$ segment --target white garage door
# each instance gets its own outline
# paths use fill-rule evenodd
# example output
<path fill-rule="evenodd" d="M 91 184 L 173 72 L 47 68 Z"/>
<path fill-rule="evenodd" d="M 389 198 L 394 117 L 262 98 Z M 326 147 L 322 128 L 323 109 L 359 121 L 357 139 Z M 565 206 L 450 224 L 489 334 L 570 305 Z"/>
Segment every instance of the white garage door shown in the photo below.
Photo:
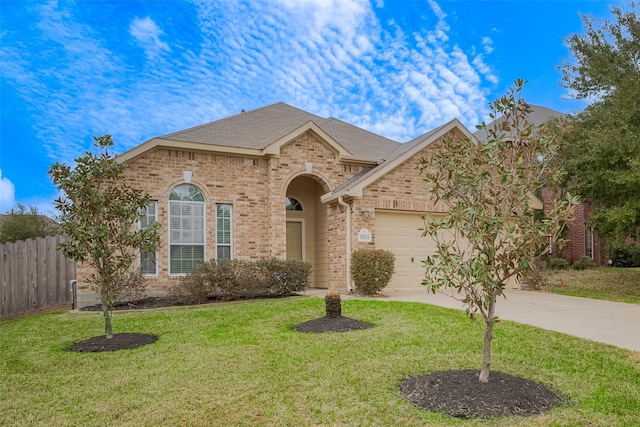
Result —
<path fill-rule="evenodd" d="M 435 253 L 436 249 L 435 242 L 429 237 L 421 237 L 420 228 L 424 228 L 424 223 L 418 213 L 376 211 L 375 224 L 375 238 L 376 248 L 387 249 L 394 253 L 396 259 L 395 263 L 396 271 L 390 283 L 383 291 L 389 292 L 406 291 L 427 291 L 427 287 L 421 285 L 425 272 L 422 262 L 427 256 Z M 507 284 L 507 288 L 519 288 L 519 284 L 513 277 Z"/>
<path fill-rule="evenodd" d="M 426 291 L 427 287 L 420 285 L 425 276 L 422 261 L 429 255 L 435 253 L 435 242 L 429 237 L 422 237 L 419 229 L 424 227 L 424 223 L 418 213 L 375 211 L 375 240 L 376 248 L 387 249 L 394 253 L 396 259 L 395 263 L 396 271 L 390 283 L 384 290 L 388 292 L 405 291 Z"/>

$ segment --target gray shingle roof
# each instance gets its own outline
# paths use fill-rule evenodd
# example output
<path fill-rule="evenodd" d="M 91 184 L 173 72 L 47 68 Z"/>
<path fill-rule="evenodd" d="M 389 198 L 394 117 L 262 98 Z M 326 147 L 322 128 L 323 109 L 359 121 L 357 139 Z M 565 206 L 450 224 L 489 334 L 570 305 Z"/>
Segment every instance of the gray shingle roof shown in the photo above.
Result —
<path fill-rule="evenodd" d="M 325 119 L 280 102 L 274 104 L 187 129 L 160 137 L 162 138 L 179 141 L 245 148 L 262 149 L 309 121 L 321 121 Z"/>
<path fill-rule="evenodd" d="M 551 118 L 561 118 L 566 117 L 566 114 L 560 112 L 549 108 L 530 104 L 532 110 L 527 116 L 527 120 L 535 126 L 537 126 L 543 123 Z M 502 116 L 493 122 L 487 123 L 487 128 L 478 130 L 473 133 L 478 139 L 482 141 L 486 141 L 488 136 L 487 129 L 493 123 L 497 121 L 502 121 Z"/>
<path fill-rule="evenodd" d="M 387 157 L 393 151 L 403 144 L 396 142 L 342 121 L 334 118 L 329 118 L 324 121 L 316 124 L 334 139 L 354 155 L 364 157 L 378 158 L 382 159 Z"/>
<path fill-rule="evenodd" d="M 296 108 L 281 102 L 188 129 L 162 136 L 161 138 L 178 141 L 208 144 L 241 148 L 262 149 L 277 141 L 284 136 L 310 121 L 314 123 L 353 155 L 359 157 L 384 158 L 397 148 L 399 143 L 367 131 L 334 118 L 324 118 Z"/>

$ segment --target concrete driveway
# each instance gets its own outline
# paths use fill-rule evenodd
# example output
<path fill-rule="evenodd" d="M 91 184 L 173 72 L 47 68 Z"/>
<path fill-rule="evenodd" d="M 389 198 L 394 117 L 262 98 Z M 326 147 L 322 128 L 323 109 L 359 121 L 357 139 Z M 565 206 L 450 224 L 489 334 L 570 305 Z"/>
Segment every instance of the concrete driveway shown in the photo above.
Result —
<path fill-rule="evenodd" d="M 616 346 L 635 351 L 640 352 L 640 305 L 573 297 L 539 292 L 509 289 L 505 291 L 506 299 L 500 299 L 497 304 L 497 314 L 501 319 L 509 320 Z M 391 301 L 420 302 L 455 309 L 463 310 L 463 304 L 445 293 L 430 294 L 425 291 L 419 292 L 400 292 L 390 293 L 388 298 L 376 298 L 376 300 Z M 327 290 L 309 289 L 306 294 L 311 295 L 324 296 Z M 354 298 L 366 299 L 367 298 L 347 296 L 343 299 Z"/>

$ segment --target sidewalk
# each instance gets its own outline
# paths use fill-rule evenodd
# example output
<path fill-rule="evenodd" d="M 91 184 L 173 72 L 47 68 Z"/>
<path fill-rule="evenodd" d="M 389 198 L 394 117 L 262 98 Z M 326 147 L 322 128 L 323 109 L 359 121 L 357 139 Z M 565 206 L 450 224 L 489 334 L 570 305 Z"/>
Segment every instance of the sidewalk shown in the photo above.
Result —
<path fill-rule="evenodd" d="M 505 291 L 506 299 L 498 300 L 496 313 L 502 320 L 509 320 L 608 344 L 635 351 L 640 352 L 640 305 L 566 296 L 540 292 L 509 289 Z M 443 293 L 431 294 L 424 292 L 402 292 L 390 293 L 388 298 L 376 298 L 376 300 L 385 301 L 420 302 L 438 306 L 462 310 L 464 304 Z M 326 289 L 308 289 L 306 295 L 322 296 L 326 294 Z M 344 296 L 343 299 L 368 299 L 363 297 Z"/>

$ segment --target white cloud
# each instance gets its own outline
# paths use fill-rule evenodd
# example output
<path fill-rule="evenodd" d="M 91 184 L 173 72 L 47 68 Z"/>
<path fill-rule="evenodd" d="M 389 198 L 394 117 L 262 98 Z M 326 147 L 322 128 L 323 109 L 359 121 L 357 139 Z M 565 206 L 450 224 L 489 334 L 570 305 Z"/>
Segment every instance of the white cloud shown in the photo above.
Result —
<path fill-rule="evenodd" d="M 489 37 L 483 37 L 482 42 L 482 43 L 484 50 L 485 53 L 488 54 L 492 53 L 494 49 L 493 44 L 493 40 Z"/>
<path fill-rule="evenodd" d="M 492 70 L 484 61 L 482 55 L 477 55 L 472 62 L 472 63 L 480 73 L 484 75 L 487 80 L 495 84 L 499 83 L 498 82 L 498 78 L 494 75 Z"/>
<path fill-rule="evenodd" d="M 283 101 L 316 114 L 335 117 L 399 141 L 409 140 L 456 117 L 472 129 L 488 111 L 484 85 L 498 81 L 480 55 L 471 59 L 457 46 L 449 41 L 447 17 L 436 1 L 430 0 L 429 5 L 437 21 L 433 26 L 417 30 L 401 26 L 397 21 L 380 22 L 371 3 L 365 0 L 282 0 L 277 4 L 256 0 L 217 3 L 206 0 L 195 0 L 189 9 L 191 26 L 186 33 L 171 33 L 170 26 L 157 16 L 133 19 L 128 29 L 130 34 L 154 61 L 139 61 L 131 49 L 120 49 L 74 15 L 74 8 L 53 2 L 37 7 L 42 43 L 30 51 L 17 46 L 3 47 L 3 63 L 9 64 L 4 72 L 24 98 L 32 102 L 37 120 L 36 131 L 51 160 L 69 162 L 91 146 L 93 134 L 113 133 L 117 152 L 124 151 L 150 138 L 279 101 Z M 56 47 L 56 57 L 39 56 L 51 49 L 50 42 Z"/>
<path fill-rule="evenodd" d="M 146 17 L 141 19 L 136 17 L 131 23 L 129 29 L 130 34 L 133 36 L 144 50 L 148 59 L 153 59 L 163 51 L 171 51 L 168 45 L 160 40 L 160 38 L 164 33 L 150 17 Z"/>
<path fill-rule="evenodd" d="M 13 183 L 7 178 L 2 176 L 2 171 L 0 168 L 0 213 L 4 213 L 15 207 L 15 187 Z"/>

